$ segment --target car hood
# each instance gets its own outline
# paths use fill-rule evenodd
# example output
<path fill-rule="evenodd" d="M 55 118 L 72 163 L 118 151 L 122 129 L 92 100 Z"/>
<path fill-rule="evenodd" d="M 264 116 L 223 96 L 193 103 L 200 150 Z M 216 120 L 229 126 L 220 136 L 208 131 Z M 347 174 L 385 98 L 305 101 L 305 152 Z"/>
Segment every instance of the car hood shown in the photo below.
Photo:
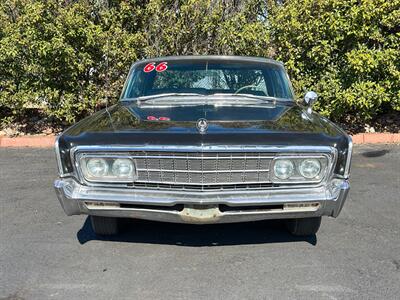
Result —
<path fill-rule="evenodd" d="M 348 136 L 338 127 L 326 119 L 314 113 L 308 113 L 301 107 L 293 103 L 286 104 L 247 106 L 217 106 L 209 105 L 161 107 L 139 106 L 134 103 L 118 103 L 79 122 L 65 131 L 58 139 L 59 150 L 67 170 L 72 170 L 71 162 L 68 157 L 71 149 L 76 146 L 116 145 L 121 146 L 177 146 L 187 146 L 204 147 L 216 145 L 221 146 L 328 146 L 336 148 L 341 162 L 345 159 L 349 143 Z M 196 125 L 200 118 L 206 119 L 208 123 L 208 128 L 205 134 L 200 133 Z M 148 117 L 154 117 L 158 120 L 148 120 Z M 341 167 L 338 163 L 337 168 Z"/>
<path fill-rule="evenodd" d="M 100 111 L 76 124 L 67 130 L 65 134 L 72 136 L 77 136 L 96 133 L 141 133 L 192 134 L 198 136 L 197 121 L 203 118 L 208 121 L 208 129 L 203 138 L 208 135 L 225 133 L 229 134 L 245 132 L 250 133 L 297 133 L 322 134 L 333 137 L 339 133 L 337 128 L 315 114 L 309 114 L 300 107 L 293 103 L 238 106 L 217 106 L 211 105 L 179 106 L 140 106 L 135 103 L 120 103 L 107 109 Z"/>

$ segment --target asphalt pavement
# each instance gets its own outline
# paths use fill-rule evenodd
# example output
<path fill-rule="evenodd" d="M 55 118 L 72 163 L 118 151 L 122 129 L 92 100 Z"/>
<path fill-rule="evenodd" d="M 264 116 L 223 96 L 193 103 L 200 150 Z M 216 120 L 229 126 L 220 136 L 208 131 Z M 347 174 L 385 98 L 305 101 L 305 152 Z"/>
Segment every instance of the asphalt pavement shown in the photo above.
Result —
<path fill-rule="evenodd" d="M 400 291 L 400 146 L 381 145 L 377 146 L 358 146 L 355 150 L 351 179 L 352 190 L 341 214 L 337 219 L 325 217 L 316 237 L 300 238 L 289 235 L 280 221 L 255 222 L 251 223 L 197 226 L 138 221 L 127 222 L 122 233 L 110 239 L 100 239 L 94 235 L 86 216 L 67 217 L 58 203 L 52 185 L 57 175 L 54 155 L 52 149 L 0 149 L 0 299 L 230 299 L 399 299 Z"/>

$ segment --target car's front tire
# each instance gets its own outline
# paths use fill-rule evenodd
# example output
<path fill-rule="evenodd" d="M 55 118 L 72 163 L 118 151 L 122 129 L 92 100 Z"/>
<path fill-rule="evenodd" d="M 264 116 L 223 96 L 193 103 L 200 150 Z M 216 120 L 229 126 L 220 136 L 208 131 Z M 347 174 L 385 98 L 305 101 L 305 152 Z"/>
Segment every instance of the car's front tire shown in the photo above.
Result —
<path fill-rule="evenodd" d="M 113 235 L 118 233 L 118 219 L 116 218 L 110 217 L 94 216 L 90 216 L 91 222 L 92 227 L 94 232 L 98 235 Z"/>
<path fill-rule="evenodd" d="M 321 217 L 312 217 L 310 218 L 304 218 L 290 219 L 286 221 L 286 226 L 289 232 L 294 235 L 299 236 L 307 236 L 316 234 L 319 229 L 321 222 Z"/>

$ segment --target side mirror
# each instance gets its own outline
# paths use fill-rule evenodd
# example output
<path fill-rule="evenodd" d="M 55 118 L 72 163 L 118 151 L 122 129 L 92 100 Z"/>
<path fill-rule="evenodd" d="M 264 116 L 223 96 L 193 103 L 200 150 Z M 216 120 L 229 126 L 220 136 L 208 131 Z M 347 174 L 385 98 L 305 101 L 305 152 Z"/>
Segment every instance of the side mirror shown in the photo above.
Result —
<path fill-rule="evenodd" d="M 312 105 L 317 101 L 318 97 L 317 93 L 313 91 L 308 91 L 305 96 L 304 99 L 304 101 L 307 107 L 308 107 L 307 110 L 308 113 L 312 113 Z"/>

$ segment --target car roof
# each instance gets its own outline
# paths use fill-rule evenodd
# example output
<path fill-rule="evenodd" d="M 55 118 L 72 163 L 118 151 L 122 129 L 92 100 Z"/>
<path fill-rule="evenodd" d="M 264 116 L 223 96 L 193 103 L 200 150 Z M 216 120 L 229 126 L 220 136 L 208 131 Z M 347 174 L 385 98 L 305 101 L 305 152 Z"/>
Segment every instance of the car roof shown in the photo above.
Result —
<path fill-rule="evenodd" d="M 197 61 L 208 60 L 219 61 L 217 60 L 226 61 L 248 62 L 261 63 L 265 63 L 277 65 L 282 67 L 284 63 L 268 58 L 259 57 L 245 56 L 221 55 L 182 55 L 180 56 L 167 56 L 151 58 L 140 60 L 136 62 L 131 66 L 134 66 L 140 64 L 151 62 L 166 61 L 174 61 L 172 60 L 180 61 L 189 60 L 187 61 L 193 60 Z"/>

